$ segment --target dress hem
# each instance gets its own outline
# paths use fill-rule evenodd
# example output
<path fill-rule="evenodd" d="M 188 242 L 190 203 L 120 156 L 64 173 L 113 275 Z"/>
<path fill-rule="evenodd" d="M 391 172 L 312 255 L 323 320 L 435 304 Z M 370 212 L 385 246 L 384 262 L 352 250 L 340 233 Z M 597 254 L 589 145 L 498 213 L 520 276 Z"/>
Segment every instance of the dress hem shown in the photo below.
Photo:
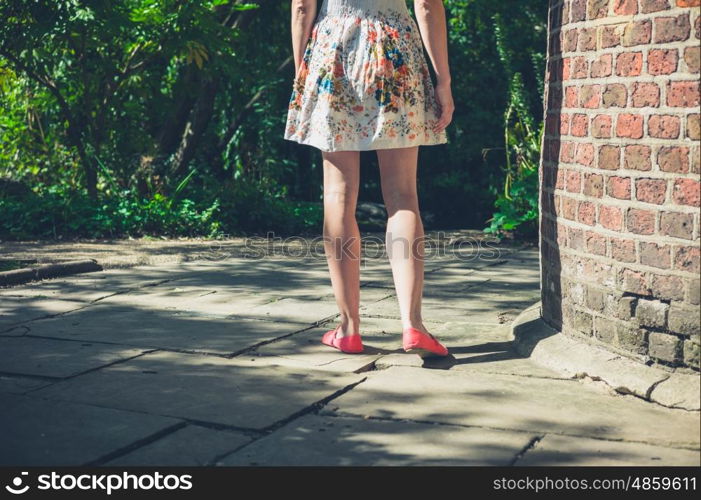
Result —
<path fill-rule="evenodd" d="M 409 141 L 399 144 L 395 141 L 389 143 L 386 141 L 382 141 L 363 146 L 357 144 L 349 147 L 345 146 L 343 148 L 333 149 L 328 149 L 319 145 L 317 142 L 308 139 L 302 140 L 291 137 L 282 137 L 286 140 L 314 147 L 324 152 L 351 151 L 371 151 L 381 149 L 389 149 L 404 148 L 416 146 L 428 146 L 446 144 L 448 143 L 447 139 L 440 139 Z"/>

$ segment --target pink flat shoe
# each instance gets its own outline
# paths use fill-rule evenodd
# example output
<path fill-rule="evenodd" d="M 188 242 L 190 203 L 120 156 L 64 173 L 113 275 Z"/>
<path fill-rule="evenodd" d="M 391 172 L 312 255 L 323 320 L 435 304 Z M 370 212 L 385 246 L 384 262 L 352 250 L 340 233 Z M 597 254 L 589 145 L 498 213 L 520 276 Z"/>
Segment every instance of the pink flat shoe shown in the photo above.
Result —
<path fill-rule="evenodd" d="M 336 337 L 336 333 L 340 325 L 335 328 L 335 329 L 327 331 L 322 337 L 322 343 L 329 346 L 337 349 L 345 353 L 359 353 L 363 351 L 364 347 L 360 335 L 356 334 L 339 338 Z"/>
<path fill-rule="evenodd" d="M 406 352 L 417 353 L 420 357 L 441 356 L 447 356 L 449 353 L 448 349 L 444 346 L 434 337 L 430 334 L 427 334 L 415 328 L 410 327 L 403 330 L 403 347 Z"/>

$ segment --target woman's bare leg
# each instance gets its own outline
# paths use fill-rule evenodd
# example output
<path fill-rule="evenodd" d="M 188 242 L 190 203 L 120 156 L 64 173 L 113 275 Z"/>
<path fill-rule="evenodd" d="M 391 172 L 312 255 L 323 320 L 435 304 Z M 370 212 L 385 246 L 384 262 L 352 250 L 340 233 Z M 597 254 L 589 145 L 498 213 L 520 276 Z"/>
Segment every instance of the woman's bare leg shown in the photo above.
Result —
<path fill-rule="evenodd" d="M 413 147 L 377 150 L 381 176 L 381 188 L 388 216 L 386 243 L 398 300 L 403 328 L 412 327 L 428 333 L 422 322 L 421 305 L 424 277 L 424 229 L 420 215 L 417 192 L 417 174 L 418 146 Z"/>
<path fill-rule="evenodd" d="M 341 315 L 338 337 L 359 333 L 360 321 L 359 316 L 360 282 L 360 235 L 355 216 L 359 184 L 359 151 L 339 151 L 337 152 L 322 152 L 323 162 L 324 200 L 324 214 L 323 231 L 325 252 L 329 268 L 334 295 Z"/>

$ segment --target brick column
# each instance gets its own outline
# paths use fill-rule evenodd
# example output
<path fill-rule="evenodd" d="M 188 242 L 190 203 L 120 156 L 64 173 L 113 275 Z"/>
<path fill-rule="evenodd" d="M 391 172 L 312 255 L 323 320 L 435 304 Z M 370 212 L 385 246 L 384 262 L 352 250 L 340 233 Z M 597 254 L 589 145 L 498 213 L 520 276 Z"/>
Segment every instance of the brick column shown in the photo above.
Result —
<path fill-rule="evenodd" d="M 550 9 L 545 98 L 546 121 L 540 172 L 540 239 L 543 319 L 564 334 L 597 343 L 633 359 L 686 370 L 699 370 L 699 209 L 700 201 L 699 92 L 700 0 L 550 0 Z"/>

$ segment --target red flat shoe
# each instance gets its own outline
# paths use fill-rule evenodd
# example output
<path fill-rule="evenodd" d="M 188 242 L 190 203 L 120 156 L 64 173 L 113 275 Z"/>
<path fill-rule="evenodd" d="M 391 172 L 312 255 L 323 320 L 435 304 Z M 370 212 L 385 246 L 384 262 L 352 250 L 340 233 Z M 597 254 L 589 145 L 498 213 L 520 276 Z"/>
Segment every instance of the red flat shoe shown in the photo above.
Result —
<path fill-rule="evenodd" d="M 359 353 L 363 351 L 364 347 L 362 343 L 362 340 L 359 334 L 355 334 L 338 338 L 336 337 L 336 333 L 340 325 L 335 328 L 335 329 L 327 331 L 322 337 L 322 343 L 329 346 L 337 349 L 345 353 Z"/>
<path fill-rule="evenodd" d="M 444 346 L 434 337 L 430 334 L 427 334 L 415 328 L 410 327 L 403 330 L 403 347 L 406 352 L 417 353 L 420 357 L 441 356 L 447 356 L 449 353 L 448 349 Z"/>

